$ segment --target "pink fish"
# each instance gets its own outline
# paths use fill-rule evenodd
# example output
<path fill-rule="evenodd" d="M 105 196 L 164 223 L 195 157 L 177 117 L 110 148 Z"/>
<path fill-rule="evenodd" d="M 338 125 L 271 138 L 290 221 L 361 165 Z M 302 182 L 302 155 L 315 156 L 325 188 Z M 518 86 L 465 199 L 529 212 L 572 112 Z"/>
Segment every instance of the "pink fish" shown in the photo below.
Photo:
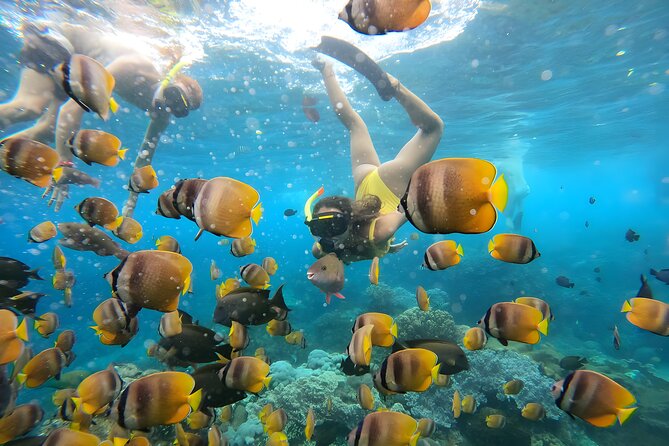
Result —
<path fill-rule="evenodd" d="M 329 305 L 332 294 L 341 299 L 346 298 L 339 293 L 342 289 L 344 285 L 344 268 L 343 263 L 333 252 L 316 261 L 308 270 L 307 277 L 312 283 L 326 294 L 326 303 Z"/>

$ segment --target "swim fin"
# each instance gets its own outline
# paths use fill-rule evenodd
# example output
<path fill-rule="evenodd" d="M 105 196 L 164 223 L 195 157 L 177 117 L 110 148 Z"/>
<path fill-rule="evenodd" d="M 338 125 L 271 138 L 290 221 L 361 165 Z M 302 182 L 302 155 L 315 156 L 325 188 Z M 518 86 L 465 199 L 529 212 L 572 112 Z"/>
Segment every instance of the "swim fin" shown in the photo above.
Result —
<path fill-rule="evenodd" d="M 347 65 L 357 71 L 369 80 L 376 89 L 380 96 L 385 101 L 390 101 L 394 96 L 395 92 L 394 88 L 391 84 L 386 72 L 366 54 L 352 44 L 343 40 L 329 36 L 322 36 L 320 45 L 312 49 L 334 58 Z"/>

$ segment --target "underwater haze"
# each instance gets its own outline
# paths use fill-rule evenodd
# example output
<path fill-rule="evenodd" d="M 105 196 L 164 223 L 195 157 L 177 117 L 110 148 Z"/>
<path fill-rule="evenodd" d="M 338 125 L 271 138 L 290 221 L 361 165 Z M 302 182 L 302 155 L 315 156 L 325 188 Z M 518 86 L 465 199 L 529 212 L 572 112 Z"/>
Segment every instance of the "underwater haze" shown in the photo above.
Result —
<path fill-rule="evenodd" d="M 0 444 L 38 435 L 57 445 L 76 444 L 53 436 L 57 429 L 79 427 L 101 441 L 133 433 L 157 445 L 229 444 L 234 445 L 409 445 L 442 445 L 666 445 L 669 431 L 669 91 L 669 3 L 665 0 L 483 0 L 432 0 L 430 14 L 422 24 L 380 35 L 366 35 L 338 18 L 346 0 L 77 0 L 65 1 L 0 1 L 0 165 L 0 286 L 0 392 L 18 396 L 0 399 Z M 392 160 L 418 130 L 398 100 L 383 101 L 363 72 L 314 50 L 324 36 L 333 36 L 359 48 L 442 119 L 443 133 L 430 160 L 461 158 L 490 161 L 509 186 L 507 208 L 496 204 L 490 178 L 480 194 L 463 191 L 492 208 L 492 230 L 421 231 L 415 214 L 397 229 L 392 243 L 407 242 L 397 253 L 378 253 L 378 284 L 369 268 L 375 255 L 343 266 L 344 284 L 326 305 L 326 289 L 311 275 L 316 240 L 305 221 L 314 218 L 308 199 L 323 185 L 325 196 L 356 196 L 349 133 L 338 117 L 342 104 L 330 98 L 313 58 L 330 62 L 345 94 L 366 125 L 381 163 Z M 118 137 L 127 153 L 115 166 L 88 164 L 71 151 L 48 171 L 72 166 L 101 181 L 99 186 L 71 184 L 60 209 L 8 157 L 11 140 L 28 135 L 54 149 L 70 140 L 57 136 L 68 106 L 77 111 L 74 62 L 68 65 L 69 81 L 56 77 L 63 65 L 28 68 L 26 24 L 39 24 L 36 36 L 63 42 L 71 25 L 93 37 L 81 43 L 101 65 L 84 65 L 96 75 L 128 55 L 150 61 L 157 77 L 146 94 L 119 73 L 112 95 L 120 107 L 105 122 L 95 111 L 83 114 L 80 128 L 102 130 Z M 206 364 L 217 364 L 218 355 L 225 356 L 213 381 L 226 393 L 242 392 L 235 402 L 199 408 L 213 418 L 197 429 L 192 414 L 119 433 L 119 417 L 148 417 L 141 403 L 124 403 L 136 379 L 173 369 L 186 381 Z M 178 308 L 193 317 L 175 324 L 210 328 L 223 346 L 235 341 L 219 315 L 224 301 L 240 294 L 224 295 L 218 285 L 234 277 L 248 293 L 230 308 L 247 308 L 256 293 L 270 312 L 281 310 L 273 298 L 282 291 L 292 334 L 270 335 L 267 322 L 239 321 L 248 331 L 248 343 L 241 353 L 206 348 L 211 360 L 193 360 L 187 355 L 211 342 L 211 337 L 188 339 L 180 350 L 169 343 L 160 319 L 172 310 L 163 300 L 177 281 Z M 99 224 L 96 228 L 121 247 L 101 256 L 87 244 L 71 250 L 62 231 L 42 243 L 29 240 L 31 229 L 43 222 L 89 224 L 77 205 L 89 197 L 104 197 L 123 215 L 137 156 L 139 167 L 151 163 L 160 184 L 137 198 L 136 208 L 124 214 L 141 224 L 141 239 L 132 245 Z M 232 254 L 235 235 L 220 234 L 223 218 L 210 225 L 158 215 L 156 203 L 182 179 L 237 179 L 218 197 L 223 202 L 239 191 L 257 190 L 259 200 L 233 200 L 232 219 L 252 229 L 255 251 L 241 258 Z M 438 339 L 465 355 L 468 366 L 449 374 L 449 384 L 440 387 L 429 370 L 397 366 L 415 381 L 424 373 L 429 389 L 407 388 L 392 394 L 372 376 L 386 374 L 389 357 L 407 341 Z M 66 419 L 51 398 L 58 389 L 77 388 L 83 377 L 112 365 L 123 380 L 119 393 L 101 406 L 91 425 Z M 369 368 L 356 375 L 340 365 L 358 349 L 351 328 L 360 314 L 387 313 L 398 326 L 394 349 L 374 344 Z M 63 330 L 75 331 L 74 360 L 33 389 L 10 378 L 14 369 L 30 381 L 31 369 L 7 352 L 50 349 Z M 501 336 L 496 323 L 538 334 L 537 321 L 483 317 L 491 306 L 531 295 L 548 303 L 553 315 L 547 335 L 532 343 Z M 111 298 L 123 303 L 139 326 L 124 346 L 103 344 L 93 316 L 96 307 Z M 193 271 L 176 278 L 167 262 L 137 266 L 127 259 L 155 248 L 163 236 L 174 236 Z M 495 235 L 513 233 L 531 241 L 540 254 L 523 264 L 492 257 L 490 241 Z M 249 381 L 262 366 L 255 363 L 238 376 L 232 372 L 236 354 L 269 361 L 271 382 L 259 392 L 231 380 Z M 464 251 L 450 264 L 433 270 L 428 259 L 432 244 L 451 239 Z M 51 256 L 59 245 L 75 279 L 68 306 Z M 10 429 L 19 406 L 33 403 L 44 409 L 44 415 L 19 432 Z M 9 286 L 9 258 L 39 271 L 25 286 Z M 392 412 L 435 422 L 432 434 L 388 421 Z M 245 265 L 267 265 L 269 256 L 279 265 L 266 287 Z M 480 350 L 465 348 L 466 331 L 480 323 L 488 340 Z M 158 283 L 157 309 L 131 295 L 147 282 Z M 34 312 L 22 311 L 10 297 L 28 291 L 42 294 Z M 177 91 L 188 116 L 158 109 L 156 99 L 169 103 L 168 91 Z M 51 336 L 39 336 L 35 316 L 56 313 L 59 321 Z M 83 75 L 80 103 L 102 94 L 95 78 Z M 168 90 L 184 76 L 194 79 L 202 89 L 201 106 L 192 90 Z M 287 422 L 260 420 L 259 413 L 267 403 L 286 412 Z M 149 124 L 165 118 L 165 128 L 153 142 L 143 143 Z M 358 395 L 360 384 L 368 385 L 374 398 L 372 410 L 362 408 Z M 520 414 L 528 403 L 540 403 L 546 414 L 535 421 Z M 214 211 L 205 198 L 188 203 L 200 217 Z M 429 295 L 429 310 L 421 311 L 415 295 L 420 285 Z M 51 116 L 51 126 L 40 133 L 20 133 Z M 514 378 L 524 383 L 518 394 L 506 394 L 503 386 Z M 13 335 L 22 319 L 28 324 L 28 342 Z M 26 70 L 47 80 L 27 90 Z M 306 440 L 307 413 L 311 408 L 316 422 Z M 433 355 L 441 365 L 453 359 L 441 349 Z M 476 402 L 472 410 L 453 399 L 467 396 Z M 168 358 L 147 354 L 159 342 Z M 612 415 L 609 427 L 597 426 L 593 419 Z M 451 222 L 475 218 L 473 214 L 443 217 Z M 568 376 L 562 395 L 551 386 Z M 616 382 L 617 388 L 597 381 L 602 375 Z M 46 47 L 46 61 L 56 57 L 53 47 Z M 504 416 L 501 426 L 494 425 L 494 415 Z M 216 391 L 208 381 L 202 395 Z M 579 384 L 584 395 L 567 392 Z M 127 266 L 147 268 L 134 274 Z M 211 439 L 216 427 L 223 439 Z M 379 413 L 378 426 L 368 416 Z"/>

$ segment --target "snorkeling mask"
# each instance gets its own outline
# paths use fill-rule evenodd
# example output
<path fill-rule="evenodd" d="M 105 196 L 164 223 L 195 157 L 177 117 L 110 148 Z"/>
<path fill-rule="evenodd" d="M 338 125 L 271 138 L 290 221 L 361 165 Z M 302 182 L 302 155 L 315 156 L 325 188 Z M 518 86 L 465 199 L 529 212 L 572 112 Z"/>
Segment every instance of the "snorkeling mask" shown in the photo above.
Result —
<path fill-rule="evenodd" d="M 312 215 L 312 204 L 314 200 L 325 192 L 322 186 L 306 201 L 304 211 L 306 216 L 305 223 L 309 227 L 310 231 L 314 236 L 322 238 L 320 242 L 321 244 L 329 242 L 334 246 L 334 242 L 328 238 L 343 234 L 347 230 L 349 222 L 349 217 L 344 213 L 337 211 L 333 211 L 323 212 L 316 215 Z"/>
<path fill-rule="evenodd" d="M 190 109 L 190 103 L 182 88 L 176 85 L 169 85 L 173 78 L 183 67 L 187 65 L 187 62 L 180 61 L 168 73 L 164 80 L 160 84 L 154 95 L 153 102 L 154 107 L 158 110 L 163 110 L 172 113 L 175 117 L 180 118 L 188 116 Z"/>

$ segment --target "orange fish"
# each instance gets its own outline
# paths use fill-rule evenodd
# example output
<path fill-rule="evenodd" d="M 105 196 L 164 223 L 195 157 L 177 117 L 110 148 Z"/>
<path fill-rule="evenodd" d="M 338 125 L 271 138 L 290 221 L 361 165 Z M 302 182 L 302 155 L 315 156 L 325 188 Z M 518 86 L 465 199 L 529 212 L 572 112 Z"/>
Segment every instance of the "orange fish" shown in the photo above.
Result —
<path fill-rule="evenodd" d="M 617 421 L 622 425 L 637 408 L 629 406 L 637 402 L 635 397 L 626 389 L 606 376 L 596 372 L 585 370 L 576 370 L 562 380 L 558 381 L 553 385 L 552 392 L 557 406 L 569 414 L 580 418 L 597 427 L 607 427 L 612 425 Z"/>
<path fill-rule="evenodd" d="M 83 129 L 77 132 L 67 143 L 67 145 L 74 155 L 89 165 L 95 163 L 107 166 L 116 166 L 120 160 L 124 159 L 127 149 L 121 149 L 121 141 L 115 136 L 109 133 L 99 130 Z"/>
<path fill-rule="evenodd" d="M 621 312 L 626 313 L 626 317 L 629 322 L 638 327 L 656 334 L 663 336 L 669 336 L 669 304 L 657 300 L 638 297 L 636 297 L 624 302 Z"/>
<path fill-rule="evenodd" d="M 464 254 L 462 246 L 451 240 L 445 240 L 433 244 L 425 250 L 424 258 L 424 262 L 422 266 L 432 271 L 443 270 L 460 263 L 461 258 Z"/>
<path fill-rule="evenodd" d="M 40 386 L 49 379 L 53 377 L 59 378 L 62 370 L 66 365 L 67 360 L 65 354 L 58 348 L 55 347 L 44 350 L 31 359 L 24 367 L 21 373 L 17 374 L 17 379 L 21 384 L 25 384 L 29 388 L 34 388 Z"/>
<path fill-rule="evenodd" d="M 12 137 L 0 141 L 0 168 L 11 175 L 24 180 L 38 187 L 48 187 L 59 159 L 58 153 L 50 147 L 39 142 L 24 138 Z"/>
<path fill-rule="evenodd" d="M 18 320 L 13 312 L 5 309 L 0 309 L 0 366 L 14 361 L 20 356 L 24 349 L 24 342 L 28 342 L 27 324 L 25 318 L 19 326 Z"/>
<path fill-rule="evenodd" d="M 483 319 L 479 320 L 479 326 L 485 330 L 488 334 L 498 339 L 502 345 L 508 345 L 508 340 L 532 344 L 538 343 L 540 339 L 539 333 L 547 335 L 548 331 L 548 319 L 545 319 L 540 311 L 535 308 L 522 304 L 510 302 L 501 302 L 493 305 L 487 312 Z"/>
<path fill-rule="evenodd" d="M 252 222 L 257 225 L 262 215 L 262 207 L 259 201 L 259 194 L 254 188 L 242 182 L 226 177 L 218 177 L 207 181 L 197 195 L 194 205 L 194 214 L 195 220 L 200 229 L 198 236 L 205 230 L 215 235 L 236 238 L 241 238 L 250 236 L 252 232 Z"/>
<path fill-rule="evenodd" d="M 421 310 L 425 312 L 429 311 L 430 306 L 430 302 L 428 294 L 422 286 L 418 286 L 416 290 L 416 298 L 418 306 Z"/>
<path fill-rule="evenodd" d="M 370 266 L 369 275 L 368 273 L 369 280 L 372 285 L 377 285 L 379 280 L 379 259 L 378 257 L 374 257 Z"/>
<path fill-rule="evenodd" d="M 497 234 L 488 242 L 488 251 L 493 258 L 509 263 L 522 264 L 526 264 L 541 256 L 534 243 L 530 238 L 515 234 Z"/>
<path fill-rule="evenodd" d="M 443 234 L 454 233 L 483 233 L 489 231 L 497 222 L 497 210 L 504 211 L 508 197 L 508 187 L 502 175 L 497 178 L 497 169 L 491 162 L 470 158 L 445 158 L 424 164 L 413 173 L 407 190 L 401 201 L 401 208 L 412 225 L 422 232 Z"/>
<path fill-rule="evenodd" d="M 380 35 L 390 32 L 400 32 L 418 27 L 428 18 L 431 10 L 431 0 L 350 0 L 339 14 L 339 18 L 349 24 L 352 29 L 360 33 L 368 35 Z"/>

